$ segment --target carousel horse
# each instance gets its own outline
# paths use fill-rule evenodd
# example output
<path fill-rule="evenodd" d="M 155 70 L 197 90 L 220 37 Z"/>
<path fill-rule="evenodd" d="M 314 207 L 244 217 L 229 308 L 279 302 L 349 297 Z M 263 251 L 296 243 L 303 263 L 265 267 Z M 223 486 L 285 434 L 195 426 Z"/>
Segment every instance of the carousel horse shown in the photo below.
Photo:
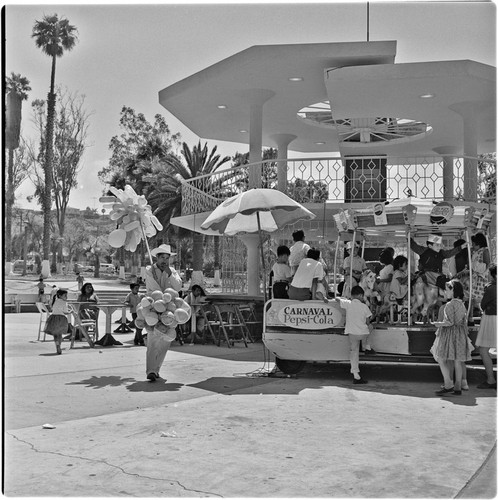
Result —
<path fill-rule="evenodd" d="M 440 296 L 440 287 L 436 285 L 429 283 L 423 274 L 418 274 L 412 284 L 411 310 L 412 322 L 419 321 L 426 323 L 437 320 L 438 312 L 443 300 Z"/>
<path fill-rule="evenodd" d="M 374 318 L 377 315 L 376 312 L 379 302 L 380 304 L 381 298 L 379 292 L 375 289 L 376 281 L 376 275 L 372 270 L 366 269 L 362 274 L 359 282 L 359 286 L 363 287 L 365 300 L 371 311 Z"/>

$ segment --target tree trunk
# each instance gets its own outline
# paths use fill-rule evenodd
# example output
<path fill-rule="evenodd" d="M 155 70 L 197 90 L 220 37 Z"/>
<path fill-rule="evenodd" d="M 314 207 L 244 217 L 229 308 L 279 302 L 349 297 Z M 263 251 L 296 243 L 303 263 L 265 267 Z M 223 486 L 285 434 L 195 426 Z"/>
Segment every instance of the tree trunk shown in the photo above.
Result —
<path fill-rule="evenodd" d="M 55 111 L 56 95 L 52 91 L 48 94 L 47 107 L 46 148 L 44 162 L 44 172 L 45 190 L 43 198 L 44 227 L 43 232 L 43 260 L 48 260 L 50 251 L 50 231 L 51 211 L 52 201 L 53 179 L 53 139 L 55 115 Z"/>
<path fill-rule="evenodd" d="M 5 238 L 6 260 L 9 264 L 12 260 L 12 209 L 14 202 L 13 172 L 14 154 L 14 149 L 10 148 L 9 150 L 8 167 L 8 178 L 6 202 L 6 215 Z"/>

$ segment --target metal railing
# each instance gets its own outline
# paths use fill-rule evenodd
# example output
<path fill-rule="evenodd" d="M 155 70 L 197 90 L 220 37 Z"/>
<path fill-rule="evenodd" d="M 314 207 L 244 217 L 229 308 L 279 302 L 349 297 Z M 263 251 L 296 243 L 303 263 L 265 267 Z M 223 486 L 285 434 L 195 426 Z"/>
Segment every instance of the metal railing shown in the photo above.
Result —
<path fill-rule="evenodd" d="M 443 156 L 409 158 L 377 156 L 373 157 L 342 157 L 303 159 L 269 160 L 237 167 L 186 180 L 182 187 L 182 214 L 186 215 L 212 210 L 224 199 L 249 189 L 249 178 L 256 170 L 257 178 L 261 178 L 261 187 L 279 189 L 300 203 L 318 203 L 330 200 L 341 202 L 363 202 L 400 199 L 410 195 L 421 198 L 455 200 L 496 202 L 496 160 Z M 465 170 L 470 172 L 466 179 Z"/>

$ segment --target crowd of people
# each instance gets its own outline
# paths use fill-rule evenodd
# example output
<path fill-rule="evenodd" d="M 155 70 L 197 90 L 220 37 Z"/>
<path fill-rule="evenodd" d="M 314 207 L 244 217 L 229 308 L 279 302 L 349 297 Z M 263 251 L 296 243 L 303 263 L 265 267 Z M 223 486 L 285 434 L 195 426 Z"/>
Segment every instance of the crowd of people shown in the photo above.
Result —
<path fill-rule="evenodd" d="M 368 343 L 369 336 L 373 329 L 372 320 L 374 315 L 366 298 L 366 290 L 360 286 L 363 273 L 368 270 L 366 262 L 359 254 L 359 244 L 351 240 L 346 246 L 350 254 L 345 258 L 341 270 L 345 278 L 334 294 L 329 294 L 324 262 L 320 257 L 320 251 L 307 245 L 303 230 L 293 232 L 294 245 L 289 248 L 283 244 L 277 248 L 277 259 L 271 270 L 272 297 L 279 299 L 306 300 L 322 300 L 328 304 L 331 295 L 341 308 L 345 310 L 345 334 L 349 337 L 351 370 L 354 385 L 366 383 L 359 371 L 359 353 L 361 344 L 365 353 L 375 353 Z M 444 384 L 436 393 L 440 395 L 450 394 L 460 395 L 462 390 L 468 390 L 465 362 L 471 360 L 471 353 L 474 348 L 469 338 L 467 310 L 463 283 L 458 279 L 469 275 L 468 252 L 465 240 L 457 240 L 449 251 L 442 248 L 442 236 L 435 234 L 430 234 L 424 246 L 411 239 L 411 249 L 419 255 L 418 269 L 412 282 L 419 278 L 437 290 L 437 297 L 442 295 L 438 320 L 432 323 L 437 327 L 435 343 L 430 350 L 441 369 Z M 480 232 L 471 237 L 472 273 L 472 291 L 466 295 L 475 308 L 479 308 L 482 314 L 479 332 L 476 342 L 486 370 L 487 380 L 477 387 L 482 388 L 497 388 L 489 349 L 496 346 L 496 265 L 492 264 L 485 236 Z M 408 294 L 408 259 L 406 255 L 396 255 L 393 247 L 386 247 L 379 254 L 381 268 L 377 276 L 375 285 L 380 304 L 390 303 L 405 307 Z M 443 274 L 443 262 L 449 260 L 450 277 Z"/>
<path fill-rule="evenodd" d="M 345 278 L 342 293 L 330 294 L 327 279 L 326 265 L 319 251 L 306 243 L 304 232 L 300 230 L 293 233 L 294 244 L 290 248 L 281 244 L 277 249 L 277 259 L 272 268 L 272 298 L 299 300 L 318 300 L 328 303 L 332 300 L 345 311 L 345 333 L 349 337 L 351 370 L 354 385 L 368 382 L 361 377 L 359 367 L 360 345 L 366 353 L 373 353 L 368 340 L 372 330 L 373 313 L 365 296 L 365 290 L 360 286 L 362 273 L 367 269 L 366 261 L 359 255 L 357 242 L 348 242 L 349 255 L 344 259 L 342 268 Z M 431 351 L 441 370 L 444 382 L 437 395 L 458 394 L 467 389 L 465 362 L 470 360 L 473 347 L 468 337 L 467 314 L 464 286 L 460 280 L 469 270 L 466 242 L 458 239 L 451 250 L 442 250 L 442 238 L 438 235 L 429 235 L 425 246 L 411 240 L 411 249 L 420 255 L 417 273 L 435 287 L 442 288 L 444 297 L 438 319 L 434 324 L 437 328 L 435 341 Z M 481 308 L 482 317 L 476 342 L 486 371 L 486 380 L 478 388 L 497 388 L 489 349 L 496 346 L 496 265 L 492 264 L 485 236 L 478 232 L 472 238 L 472 291 L 469 295 L 475 307 Z M 408 292 L 408 258 L 404 255 L 397 255 L 391 246 L 380 251 L 379 260 L 382 266 L 378 273 L 375 286 L 381 301 L 404 305 Z M 147 345 L 145 370 L 147 379 L 152 382 L 160 378 L 160 370 L 172 341 L 151 329 L 144 335 L 142 330 L 135 325 L 136 309 L 143 297 L 139 292 L 140 283 L 130 283 L 130 292 L 124 300 L 132 315 L 131 326 L 135 328 L 134 345 Z M 170 265 L 170 257 L 176 255 L 168 244 L 163 244 L 150 252 L 156 262 L 146 268 L 145 283 L 147 295 L 156 290 L 163 292 L 168 288 L 178 291 L 182 288 L 182 279 L 174 267 Z M 54 337 L 57 353 L 61 354 L 61 339 L 68 330 L 67 290 L 53 288 L 51 294 L 51 314 L 44 330 Z M 200 285 L 193 285 L 185 299 L 192 307 L 193 314 L 188 326 L 191 343 L 202 334 L 205 319 L 198 312 L 206 294 Z M 99 300 L 92 283 L 82 283 L 78 300 L 80 304 L 79 313 L 81 318 L 98 320 Z M 444 259 L 449 259 L 449 268 L 452 275 L 441 280 Z M 41 294 L 44 286 L 41 278 L 38 285 Z"/>

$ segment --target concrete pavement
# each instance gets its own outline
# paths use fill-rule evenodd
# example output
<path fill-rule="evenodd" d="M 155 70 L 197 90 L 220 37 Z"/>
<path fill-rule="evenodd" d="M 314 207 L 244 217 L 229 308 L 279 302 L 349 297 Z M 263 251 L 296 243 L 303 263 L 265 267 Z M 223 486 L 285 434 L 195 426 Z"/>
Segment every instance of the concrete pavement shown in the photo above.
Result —
<path fill-rule="evenodd" d="M 91 349 L 81 341 L 70 351 L 66 341 L 62 356 L 55 356 L 53 342 L 37 342 L 38 313 L 23 313 L 4 316 L 4 417 L 4 491 L 7 496 L 268 497 L 336 497 L 493 498 L 496 492 L 496 391 L 474 388 L 483 378 L 482 370 L 469 368 L 470 390 L 459 397 L 436 398 L 434 391 L 442 381 L 437 366 L 364 366 L 361 373 L 370 383 L 363 386 L 352 386 L 347 364 L 310 365 L 296 378 L 273 378 L 258 376 L 263 368 L 273 368 L 273 363 L 264 365 L 264 351 L 261 344 L 230 349 L 216 346 L 174 346 L 168 353 L 161 374 L 166 379 L 151 383 L 145 380 L 145 348 L 132 345 L 133 334 L 114 334 L 124 345 Z M 44 423 L 55 425 L 55 429 L 42 429 Z"/>

